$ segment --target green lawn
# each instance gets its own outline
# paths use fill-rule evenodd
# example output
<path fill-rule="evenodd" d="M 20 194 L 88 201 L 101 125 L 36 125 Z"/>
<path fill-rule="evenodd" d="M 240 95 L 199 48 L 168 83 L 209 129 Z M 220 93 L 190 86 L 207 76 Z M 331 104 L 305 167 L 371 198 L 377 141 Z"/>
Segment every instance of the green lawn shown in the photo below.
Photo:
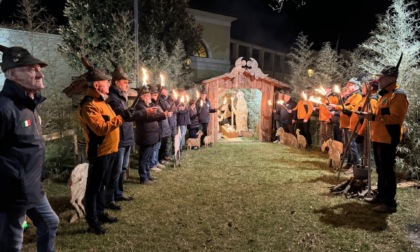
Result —
<path fill-rule="evenodd" d="M 150 186 L 139 185 L 137 170 L 132 169 L 130 177 L 126 184 L 126 195 L 133 195 L 136 200 L 122 203 L 123 211 L 110 213 L 120 219 L 118 223 L 105 225 L 107 232 L 104 237 L 86 233 L 87 225 L 84 220 L 71 224 L 67 223 L 74 211 L 69 203 L 69 190 L 64 183 L 59 184 L 48 180 L 45 185 L 49 198 L 61 219 L 56 245 L 56 251 L 420 251 L 414 247 L 407 237 L 407 225 L 420 225 L 420 204 L 419 189 L 412 187 L 398 189 L 397 198 L 399 205 L 397 213 L 390 215 L 373 213 L 372 206 L 359 199 L 347 199 L 342 195 L 332 195 L 329 189 L 348 178 L 344 175 L 337 181 L 337 175 L 327 166 L 327 155 L 317 150 L 307 151 L 295 149 L 277 144 L 246 141 L 229 143 L 216 143 L 213 147 L 184 152 L 181 158 L 181 167 L 175 170 L 171 167 L 155 174 L 158 178 L 157 182 Z M 26 233 L 24 251 L 35 251 L 34 228 L 30 228 Z"/>

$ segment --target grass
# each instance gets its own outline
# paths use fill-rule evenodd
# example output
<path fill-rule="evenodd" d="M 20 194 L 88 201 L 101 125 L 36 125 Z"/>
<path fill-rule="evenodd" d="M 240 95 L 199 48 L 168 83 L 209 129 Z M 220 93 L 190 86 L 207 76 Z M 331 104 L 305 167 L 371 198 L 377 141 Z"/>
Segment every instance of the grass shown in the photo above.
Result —
<path fill-rule="evenodd" d="M 108 232 L 104 237 L 86 233 L 87 225 L 84 220 L 71 224 L 67 223 L 74 211 L 69 203 L 69 190 L 64 183 L 46 182 L 45 187 L 49 198 L 61 221 L 56 242 L 56 251 L 420 251 L 408 240 L 407 226 L 420 223 L 420 203 L 419 190 L 413 187 L 398 189 L 397 196 L 399 203 L 398 212 L 392 215 L 376 214 L 371 210 L 372 206 L 359 199 L 347 199 L 341 195 L 334 195 L 329 192 L 331 187 L 347 179 L 344 174 L 339 181 L 327 165 L 327 155 L 317 150 L 307 152 L 276 144 L 251 141 L 218 143 L 211 147 L 184 152 L 181 158 L 181 167 L 175 170 L 171 167 L 157 174 L 158 179 L 156 183 L 150 186 L 143 186 L 138 183 L 137 171 L 132 168 L 130 177 L 125 185 L 126 195 L 133 195 L 136 200 L 122 203 L 123 211 L 110 213 L 119 218 L 119 222 L 105 226 Z M 30 228 L 25 234 L 24 251 L 35 251 L 34 228 Z"/>

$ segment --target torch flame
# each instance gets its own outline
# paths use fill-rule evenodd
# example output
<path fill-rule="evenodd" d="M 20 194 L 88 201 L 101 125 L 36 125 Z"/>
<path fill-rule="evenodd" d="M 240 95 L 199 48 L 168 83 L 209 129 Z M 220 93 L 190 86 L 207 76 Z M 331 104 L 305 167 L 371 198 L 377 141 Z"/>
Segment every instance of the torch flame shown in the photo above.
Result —
<path fill-rule="evenodd" d="M 196 95 L 198 100 L 200 96 L 200 95 L 198 90 L 196 90 Z"/>
<path fill-rule="evenodd" d="M 314 90 L 324 96 L 326 95 L 326 91 L 322 85 L 321 84 L 320 88 Z"/>
<path fill-rule="evenodd" d="M 302 90 L 301 97 L 305 100 L 307 100 L 307 94 L 303 91 Z"/>
<path fill-rule="evenodd" d="M 164 76 L 162 73 L 160 74 L 161 86 L 165 86 L 164 81 Z"/>
<path fill-rule="evenodd" d="M 321 98 L 320 97 L 316 97 L 310 96 L 309 101 L 313 102 L 317 104 L 322 104 Z"/>
<path fill-rule="evenodd" d="M 200 105 L 202 108 L 203 104 L 203 100 L 200 100 Z"/>
<path fill-rule="evenodd" d="M 180 99 L 180 102 L 183 103 L 184 103 L 184 97 L 183 95 Z"/>
<path fill-rule="evenodd" d="M 272 106 L 272 100 L 270 100 L 272 99 L 268 100 L 268 105 L 271 106 Z"/>
<path fill-rule="evenodd" d="M 147 71 L 144 67 L 142 67 L 143 81 L 142 85 L 146 85 L 148 80 L 148 76 Z"/>
<path fill-rule="evenodd" d="M 334 85 L 334 90 L 333 88 L 334 92 L 334 93 L 339 94 L 340 93 L 340 89 L 338 85 Z"/>
<path fill-rule="evenodd" d="M 178 97 L 178 94 L 175 92 L 177 91 L 173 91 L 175 99 L 176 101 Z"/>
<path fill-rule="evenodd" d="M 278 99 L 277 104 L 283 105 L 284 104 L 284 100 L 279 100 Z"/>
<path fill-rule="evenodd" d="M 187 103 L 188 103 L 190 99 L 188 95 L 186 95 L 186 97 Z"/>

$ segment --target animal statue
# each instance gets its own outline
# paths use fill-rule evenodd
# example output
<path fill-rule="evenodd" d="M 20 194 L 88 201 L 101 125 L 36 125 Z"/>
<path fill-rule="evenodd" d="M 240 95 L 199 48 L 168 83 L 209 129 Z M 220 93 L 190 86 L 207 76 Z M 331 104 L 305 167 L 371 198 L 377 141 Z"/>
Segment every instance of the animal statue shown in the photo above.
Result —
<path fill-rule="evenodd" d="M 85 194 L 88 172 L 89 163 L 83 163 L 77 165 L 73 170 L 67 184 L 69 188 L 70 186 L 71 196 L 70 203 L 75 207 L 76 213 L 70 218 L 70 223 L 72 223 L 78 219 L 81 219 L 85 214 L 85 210 L 83 200 Z"/>
<path fill-rule="evenodd" d="M 279 144 L 284 144 L 293 147 L 297 148 L 298 146 L 297 138 L 292 134 L 290 133 L 285 132 L 283 128 L 281 127 L 277 130 L 276 135 L 277 136 L 281 137 L 280 138 Z"/>
<path fill-rule="evenodd" d="M 209 133 L 206 137 L 205 136 L 203 141 L 205 146 L 207 148 L 209 144 L 214 144 L 212 132 L 210 130 Z"/>
<path fill-rule="evenodd" d="M 298 129 L 296 129 L 296 132 L 298 144 L 298 148 L 306 148 L 307 144 L 306 138 L 302 135 L 300 134 L 300 130 Z"/>
<path fill-rule="evenodd" d="M 328 153 L 329 155 L 329 163 L 336 172 L 338 170 L 340 166 L 341 154 L 338 150 L 334 149 L 330 149 Z"/>
<path fill-rule="evenodd" d="M 180 158 L 181 154 L 180 151 L 181 133 L 180 127 L 178 126 L 177 134 L 175 135 L 174 140 L 174 168 L 176 168 L 176 166 L 181 166 L 180 162 Z"/>
<path fill-rule="evenodd" d="M 192 147 L 196 147 L 200 148 L 201 144 L 201 136 L 203 135 L 203 131 L 199 130 L 197 134 L 198 137 L 196 138 L 188 138 L 186 142 L 188 149 L 189 150 L 193 149 L 192 148 Z"/>
<path fill-rule="evenodd" d="M 340 163 L 340 158 L 343 152 L 343 143 L 339 141 L 335 140 L 334 140 L 330 138 L 321 145 L 321 151 L 323 152 L 328 151 L 329 157 L 329 166 L 335 168 L 333 169 L 337 169 L 334 164 L 334 160 L 338 159 L 337 158 L 337 154 L 339 156 L 338 160 Z"/>
<path fill-rule="evenodd" d="M 343 152 L 343 143 L 339 141 L 329 138 L 329 139 L 322 143 L 321 147 L 321 151 L 324 152 L 329 151 L 331 149 L 335 149 L 340 152 L 341 155 Z"/>

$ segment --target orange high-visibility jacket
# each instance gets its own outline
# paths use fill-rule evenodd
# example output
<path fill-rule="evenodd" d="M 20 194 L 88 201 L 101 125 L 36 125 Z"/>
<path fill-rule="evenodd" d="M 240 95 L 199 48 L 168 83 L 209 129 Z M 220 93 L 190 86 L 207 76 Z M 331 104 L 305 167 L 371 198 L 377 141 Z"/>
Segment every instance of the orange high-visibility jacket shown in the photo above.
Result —
<path fill-rule="evenodd" d="M 375 142 L 391 144 L 398 144 L 402 138 L 403 128 L 403 123 L 405 119 L 409 104 L 407 98 L 406 94 L 400 89 L 396 83 L 388 86 L 383 89 L 379 92 L 379 95 L 383 95 L 378 99 L 377 107 L 374 113 L 375 117 L 371 124 L 371 140 Z"/>
<path fill-rule="evenodd" d="M 327 121 L 327 120 L 332 118 L 332 114 L 330 112 L 324 105 L 320 105 L 319 108 L 319 121 Z M 324 97 L 321 98 L 321 102 L 325 104 L 327 104 L 329 100 L 330 105 L 331 104 L 338 104 L 338 97 L 333 95 L 329 95 L 331 96 L 328 96 L 328 100 Z"/>
<path fill-rule="evenodd" d="M 295 111 L 297 111 L 297 119 L 304 120 L 309 120 L 313 112 L 313 106 L 314 106 L 312 102 L 307 100 L 300 100 L 297 104 L 295 108 L 292 109 Z"/>
<path fill-rule="evenodd" d="M 362 96 L 360 92 L 358 91 L 354 92 L 353 93 L 353 94 L 347 98 L 343 105 L 337 105 L 336 108 L 337 111 L 342 111 L 343 109 L 344 108 L 353 111 L 354 109 L 359 103 L 362 99 Z M 341 112 L 340 115 L 340 128 L 346 128 L 348 129 L 350 125 L 350 116 L 346 115 L 345 114 Z"/>
<path fill-rule="evenodd" d="M 375 93 L 376 94 L 372 94 L 370 100 L 370 111 L 376 111 L 378 98 L 379 98 L 379 95 Z M 363 120 L 363 121 L 362 125 L 358 127 L 357 132 L 358 135 L 364 136 L 365 134 L 365 129 L 367 124 L 367 120 Z M 364 101 L 363 102 L 360 106 L 360 104 L 359 102 L 360 108 L 360 109 L 362 108 Z M 367 112 L 368 110 L 368 108 L 365 108 L 364 112 Z M 365 100 L 364 98 L 363 100 Z M 358 119 L 358 116 L 357 117 Z"/>
<path fill-rule="evenodd" d="M 83 100 L 79 112 L 79 116 L 82 128 L 83 128 L 86 145 L 86 152 L 89 157 L 98 157 L 113 153 L 118 152 L 118 147 L 120 136 L 119 128 L 123 121 L 120 115 L 117 116 L 109 105 L 105 101 L 103 97 L 93 88 L 88 88 L 87 94 Z"/>

